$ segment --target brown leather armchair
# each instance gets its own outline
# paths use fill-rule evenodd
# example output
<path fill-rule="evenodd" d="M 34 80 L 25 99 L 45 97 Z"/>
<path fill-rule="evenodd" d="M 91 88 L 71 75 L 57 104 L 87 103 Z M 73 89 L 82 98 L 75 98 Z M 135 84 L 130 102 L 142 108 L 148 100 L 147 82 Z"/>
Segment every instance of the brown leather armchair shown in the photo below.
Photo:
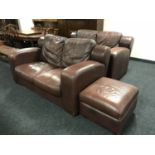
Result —
<path fill-rule="evenodd" d="M 111 48 L 111 53 L 107 76 L 112 78 L 119 79 L 127 72 L 129 59 L 132 49 L 133 44 L 134 42 L 134 38 L 129 36 L 124 36 L 120 33 L 119 32 L 105 31 L 86 30 L 82 30 L 82 29 L 75 32 L 72 32 L 71 35 L 72 38 L 85 38 L 94 39 L 97 43 L 97 45 L 105 46 L 105 45 Z"/>
<path fill-rule="evenodd" d="M 44 39 L 39 40 L 39 45 L 41 48 L 34 47 L 32 48 L 19 49 L 16 55 L 11 58 L 11 69 L 13 73 L 14 78 L 16 82 L 23 85 L 45 97 L 50 100 L 56 103 L 62 107 L 68 112 L 73 115 L 77 115 L 79 112 L 79 93 L 90 84 L 96 80 L 100 77 L 106 75 L 106 69 L 108 66 L 110 55 L 110 48 L 104 47 L 95 48 L 96 44 L 94 40 L 88 39 L 71 38 L 69 39 L 63 37 L 51 35 L 46 35 Z M 99 53 L 102 52 L 101 57 L 104 58 L 100 61 Z M 99 62 L 95 61 L 98 60 Z"/>

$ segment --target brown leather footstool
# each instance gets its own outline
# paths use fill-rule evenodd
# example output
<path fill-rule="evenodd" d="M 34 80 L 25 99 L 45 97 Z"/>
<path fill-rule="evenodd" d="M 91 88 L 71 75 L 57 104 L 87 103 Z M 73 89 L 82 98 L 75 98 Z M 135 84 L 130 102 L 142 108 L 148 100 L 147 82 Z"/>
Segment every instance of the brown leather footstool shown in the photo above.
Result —
<path fill-rule="evenodd" d="M 137 100 L 138 90 L 136 87 L 117 80 L 115 80 L 108 78 L 102 77 L 90 85 L 80 93 L 80 114 L 84 116 L 100 125 L 105 127 L 109 129 L 113 132 L 117 134 L 119 134 L 123 128 L 128 119 L 133 113 L 134 109 L 135 109 Z"/>

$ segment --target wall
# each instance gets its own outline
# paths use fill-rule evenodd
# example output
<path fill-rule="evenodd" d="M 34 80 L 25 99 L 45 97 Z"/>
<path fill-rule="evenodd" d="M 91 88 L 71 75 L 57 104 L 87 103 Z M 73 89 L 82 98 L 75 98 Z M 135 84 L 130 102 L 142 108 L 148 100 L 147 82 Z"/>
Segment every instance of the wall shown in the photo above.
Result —
<path fill-rule="evenodd" d="M 19 27 L 21 30 L 28 30 L 32 28 L 33 26 L 34 28 L 34 25 L 32 19 L 26 19 L 22 18 L 24 19 L 18 19 Z"/>
<path fill-rule="evenodd" d="M 105 19 L 104 22 L 104 30 L 118 31 L 123 33 L 125 35 L 130 35 L 134 37 L 135 39 L 133 48 L 131 56 L 137 58 L 145 59 L 147 60 L 151 60 L 155 61 L 155 21 L 151 20 L 113 20 Z"/>

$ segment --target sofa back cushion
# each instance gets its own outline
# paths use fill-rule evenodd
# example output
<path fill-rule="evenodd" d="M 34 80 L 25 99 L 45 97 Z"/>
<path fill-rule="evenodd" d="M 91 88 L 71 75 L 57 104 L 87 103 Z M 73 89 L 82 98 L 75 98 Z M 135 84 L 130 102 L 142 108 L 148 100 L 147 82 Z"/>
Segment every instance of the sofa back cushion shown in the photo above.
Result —
<path fill-rule="evenodd" d="M 95 47 L 96 43 L 94 40 L 90 39 L 73 38 L 70 38 L 65 41 L 64 49 L 63 50 L 62 61 L 62 65 L 63 67 L 67 67 L 67 66 L 81 62 L 89 59 L 90 57 L 91 52 L 94 47 Z"/>
<path fill-rule="evenodd" d="M 92 39 L 96 41 L 97 35 L 97 31 L 93 30 L 88 30 L 80 29 L 82 30 L 78 30 L 77 33 L 77 38 L 83 38 Z"/>
<path fill-rule="evenodd" d="M 119 44 L 119 42 L 121 38 L 122 34 L 118 32 L 106 31 L 101 31 L 97 33 L 97 44 L 100 45 L 105 45 L 111 47 L 111 48 Z"/>
<path fill-rule="evenodd" d="M 44 60 L 56 67 L 61 67 L 62 56 L 63 48 L 65 41 L 67 38 L 59 36 L 51 35 L 50 36 L 49 34 L 45 36 L 44 45 L 43 43 L 42 52 L 42 56 Z"/>

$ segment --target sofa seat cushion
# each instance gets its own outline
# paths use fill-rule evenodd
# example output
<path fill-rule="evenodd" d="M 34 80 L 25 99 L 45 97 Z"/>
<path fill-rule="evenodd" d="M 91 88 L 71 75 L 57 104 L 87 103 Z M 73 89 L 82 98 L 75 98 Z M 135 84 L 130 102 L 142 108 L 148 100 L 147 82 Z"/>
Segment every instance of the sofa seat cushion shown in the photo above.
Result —
<path fill-rule="evenodd" d="M 33 79 L 42 72 L 45 72 L 50 70 L 54 68 L 54 67 L 49 64 L 42 62 L 33 62 L 35 63 L 31 63 L 20 65 L 15 68 L 15 72 L 17 76 L 17 77 L 22 78 L 23 78 L 28 81 L 31 82 L 33 82 Z"/>
<path fill-rule="evenodd" d="M 58 68 L 54 69 L 53 69 L 46 72 L 43 72 L 37 75 L 34 80 L 34 85 L 35 85 L 40 88 L 56 96 L 60 96 L 60 89 L 61 79 L 61 75 L 62 69 Z"/>
<path fill-rule="evenodd" d="M 70 38 L 65 41 L 64 50 L 63 48 L 62 62 L 62 66 L 65 67 L 78 63 L 82 62 L 83 61 L 88 60 L 90 57 L 91 52 L 94 47 L 95 47 L 96 43 L 95 41 L 91 39 L 75 38 Z"/>
<path fill-rule="evenodd" d="M 121 119 L 127 112 L 129 108 L 130 107 L 131 107 L 134 102 L 133 102 L 136 98 L 138 93 L 138 89 L 135 87 L 129 84 L 116 80 L 115 80 L 108 78 L 102 77 L 104 78 L 101 78 L 90 85 L 80 93 L 80 102 L 82 102 L 106 114 L 107 115 L 116 119 Z"/>
<path fill-rule="evenodd" d="M 119 44 L 119 42 L 122 36 L 122 34 L 118 32 L 104 31 L 103 32 L 101 31 L 97 33 L 97 44 L 101 45 L 105 45 L 111 47 L 111 48 Z"/>
<path fill-rule="evenodd" d="M 93 30 L 88 30 L 80 29 L 82 30 L 78 30 L 77 33 L 77 38 L 83 38 L 92 39 L 96 41 L 97 35 L 97 31 Z"/>

